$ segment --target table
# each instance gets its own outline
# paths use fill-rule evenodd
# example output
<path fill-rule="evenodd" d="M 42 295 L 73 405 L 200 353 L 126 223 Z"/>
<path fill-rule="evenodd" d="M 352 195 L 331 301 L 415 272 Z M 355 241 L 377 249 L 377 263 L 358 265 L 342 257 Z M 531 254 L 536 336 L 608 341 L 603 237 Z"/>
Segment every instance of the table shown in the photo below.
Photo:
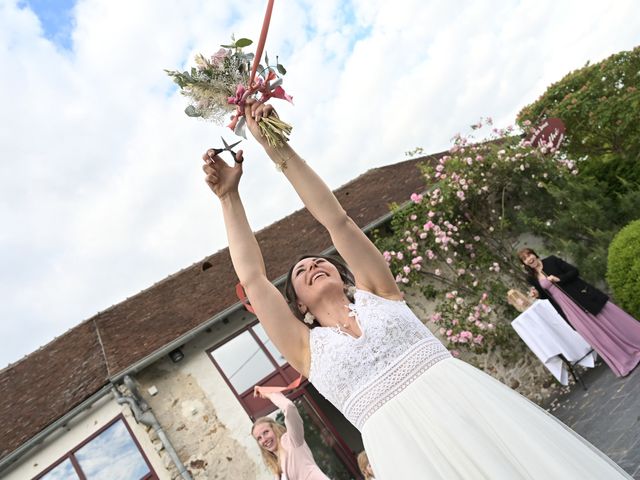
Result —
<path fill-rule="evenodd" d="M 513 320 L 511 324 L 514 329 L 530 349 L 562 385 L 567 385 L 569 372 L 564 359 L 572 364 L 576 364 L 593 369 L 596 355 L 592 348 L 576 331 L 572 329 L 558 313 L 549 301 L 538 299 L 530 307 Z"/>

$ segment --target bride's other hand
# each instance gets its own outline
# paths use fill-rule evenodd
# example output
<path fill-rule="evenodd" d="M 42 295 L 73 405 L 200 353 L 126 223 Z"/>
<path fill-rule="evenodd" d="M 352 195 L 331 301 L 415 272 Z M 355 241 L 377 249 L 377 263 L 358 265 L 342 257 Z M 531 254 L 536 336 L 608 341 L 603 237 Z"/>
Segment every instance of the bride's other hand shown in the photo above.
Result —
<path fill-rule="evenodd" d="M 214 149 L 209 149 L 204 154 L 202 158 L 205 163 L 202 168 L 205 173 L 205 180 L 207 184 L 220 200 L 232 193 L 237 193 L 240 178 L 242 174 L 243 151 L 239 150 L 236 155 L 237 159 L 234 166 L 230 166 L 216 154 Z"/>

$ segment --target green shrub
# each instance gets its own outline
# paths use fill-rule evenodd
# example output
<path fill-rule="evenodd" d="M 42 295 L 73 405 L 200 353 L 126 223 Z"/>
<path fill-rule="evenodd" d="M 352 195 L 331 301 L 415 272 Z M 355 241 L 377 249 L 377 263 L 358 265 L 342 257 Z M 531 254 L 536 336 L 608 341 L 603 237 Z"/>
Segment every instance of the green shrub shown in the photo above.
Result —
<path fill-rule="evenodd" d="M 609 247 L 608 260 L 607 280 L 613 292 L 615 299 L 619 306 L 635 317 L 640 319 L 640 220 L 635 220 L 622 229 L 614 238 Z"/>

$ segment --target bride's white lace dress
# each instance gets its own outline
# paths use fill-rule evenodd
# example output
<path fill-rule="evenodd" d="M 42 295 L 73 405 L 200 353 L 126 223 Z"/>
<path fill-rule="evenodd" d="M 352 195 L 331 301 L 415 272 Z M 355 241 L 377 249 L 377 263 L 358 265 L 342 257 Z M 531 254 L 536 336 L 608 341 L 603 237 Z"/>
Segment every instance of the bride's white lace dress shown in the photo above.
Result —
<path fill-rule="evenodd" d="M 385 299 L 357 289 L 354 304 L 349 306 L 363 331 L 361 337 L 355 338 L 334 328 L 318 327 L 311 330 L 310 342 L 311 350 L 310 382 L 361 431 L 365 447 L 377 480 L 434 479 L 448 480 L 465 479 L 480 480 L 554 479 L 571 480 L 632 478 L 605 455 L 559 421 L 517 393 L 474 367 L 451 357 L 446 349 L 417 318 L 404 302 Z"/>

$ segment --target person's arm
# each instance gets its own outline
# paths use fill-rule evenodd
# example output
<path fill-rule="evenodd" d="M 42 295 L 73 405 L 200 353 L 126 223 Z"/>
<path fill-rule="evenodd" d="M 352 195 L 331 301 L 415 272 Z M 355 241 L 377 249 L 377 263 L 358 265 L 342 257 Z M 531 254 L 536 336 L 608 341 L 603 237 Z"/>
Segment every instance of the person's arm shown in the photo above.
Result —
<path fill-rule="evenodd" d="M 527 275 L 527 280 L 532 287 L 531 290 L 536 292 L 536 295 L 533 295 L 531 291 L 529 293 L 531 297 L 539 299 L 547 299 L 548 297 L 545 291 L 540 284 L 537 279 L 530 275 Z"/>
<path fill-rule="evenodd" d="M 390 299 L 402 299 L 401 294 L 383 256 L 357 225 L 346 213 L 331 190 L 309 165 L 287 144 L 280 147 L 270 147 L 261 135 L 256 120 L 273 112 L 272 107 L 252 102 L 246 107 L 247 124 L 256 139 L 262 144 L 271 160 L 281 169 L 311 214 L 327 229 L 338 252 L 344 259 L 354 274 L 357 287 Z"/>
<path fill-rule="evenodd" d="M 267 278 L 263 258 L 257 241 L 249 225 L 238 190 L 239 181 L 242 174 L 242 163 L 236 163 L 234 167 L 230 167 L 221 159 L 208 150 L 203 157 L 207 183 L 220 200 L 228 239 L 230 256 L 237 275 L 246 292 L 247 296 L 267 334 L 274 344 L 292 366 L 303 375 L 308 374 L 309 360 L 309 331 L 292 313 L 280 292 Z M 237 153 L 241 159 L 242 152 Z"/>
<path fill-rule="evenodd" d="M 553 258 L 554 262 L 557 267 L 562 273 L 557 275 L 558 283 L 562 285 L 575 279 L 579 276 L 579 272 L 576 267 L 555 256 L 550 256 Z"/>
<path fill-rule="evenodd" d="M 269 400 L 283 412 L 288 435 L 291 442 L 294 447 L 300 447 L 304 442 L 304 426 L 303 421 L 294 403 L 281 393 L 277 392 L 264 394 L 262 395 Z"/>

